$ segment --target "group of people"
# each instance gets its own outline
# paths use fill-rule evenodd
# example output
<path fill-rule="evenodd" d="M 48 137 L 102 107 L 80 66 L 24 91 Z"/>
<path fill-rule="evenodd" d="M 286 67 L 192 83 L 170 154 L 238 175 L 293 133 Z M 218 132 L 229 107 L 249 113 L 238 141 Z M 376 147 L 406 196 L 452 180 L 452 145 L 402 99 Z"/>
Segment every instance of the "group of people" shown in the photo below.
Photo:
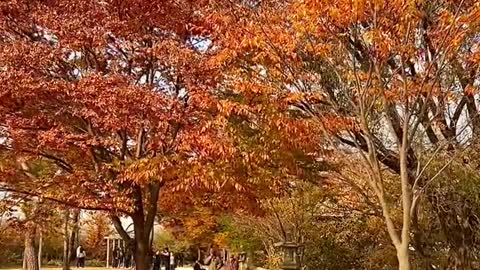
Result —
<path fill-rule="evenodd" d="M 112 261 L 112 267 L 115 268 L 130 268 L 131 266 L 132 256 L 131 254 L 127 254 L 124 250 L 118 247 L 116 247 L 113 251 L 112 256 L 113 254 Z"/>
<path fill-rule="evenodd" d="M 210 252 L 209 256 L 206 257 L 203 261 L 203 263 L 199 260 L 196 261 L 194 265 L 194 270 L 204 270 L 203 266 L 201 265 L 205 265 L 207 270 L 239 270 L 240 266 L 240 261 L 238 257 L 234 255 L 231 255 L 227 260 L 223 260 L 218 251 L 211 249 Z"/>
<path fill-rule="evenodd" d="M 174 254 L 170 252 L 168 248 L 166 248 L 161 252 L 157 251 L 154 256 L 153 259 L 153 270 L 161 270 L 159 269 L 166 270 L 174 270 L 176 267 L 176 262 Z"/>
<path fill-rule="evenodd" d="M 240 270 L 240 261 L 238 257 L 234 255 L 232 255 L 227 259 L 222 258 L 217 250 L 211 248 L 209 254 L 204 260 L 197 260 L 194 265 L 194 270 Z M 167 247 L 161 252 L 157 251 L 153 257 L 152 270 L 175 270 L 177 263 L 175 256 Z M 131 255 L 126 254 L 121 248 L 118 247 L 113 250 L 112 267 L 115 268 L 130 268 L 132 260 Z M 86 253 L 82 246 L 78 246 L 76 254 L 77 260 L 77 268 L 85 268 L 85 261 Z"/>
<path fill-rule="evenodd" d="M 132 257 L 131 253 L 129 254 L 125 252 L 120 248 L 118 247 L 113 250 L 112 264 L 111 264 L 113 268 L 130 268 L 132 265 L 133 260 Z M 85 251 L 81 245 L 80 244 L 77 248 L 76 253 L 76 267 L 79 268 L 84 268 L 85 266 L 85 261 L 86 255 Z"/>

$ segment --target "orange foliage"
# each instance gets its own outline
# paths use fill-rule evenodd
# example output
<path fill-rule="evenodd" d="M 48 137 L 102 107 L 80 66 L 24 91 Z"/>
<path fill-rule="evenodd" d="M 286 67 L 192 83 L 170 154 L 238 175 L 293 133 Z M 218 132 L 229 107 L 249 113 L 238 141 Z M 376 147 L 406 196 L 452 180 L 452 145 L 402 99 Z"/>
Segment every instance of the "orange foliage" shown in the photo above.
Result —
<path fill-rule="evenodd" d="M 101 260 L 105 259 L 106 251 L 106 242 L 104 238 L 108 236 L 114 232 L 111 227 L 111 223 L 106 214 L 101 212 L 95 212 L 86 223 L 85 234 L 85 238 L 83 243 L 83 247 L 85 248 L 87 253 L 91 257 L 96 259 Z"/>

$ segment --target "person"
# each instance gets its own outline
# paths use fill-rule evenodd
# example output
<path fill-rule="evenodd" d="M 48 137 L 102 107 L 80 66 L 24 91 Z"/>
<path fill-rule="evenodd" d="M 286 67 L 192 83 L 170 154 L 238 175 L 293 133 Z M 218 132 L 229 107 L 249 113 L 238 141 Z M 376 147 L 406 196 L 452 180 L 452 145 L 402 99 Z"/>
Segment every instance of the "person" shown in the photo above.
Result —
<path fill-rule="evenodd" d="M 125 253 L 122 247 L 121 249 L 120 247 L 119 252 L 119 266 L 117 267 L 124 268 L 125 266 Z"/>
<path fill-rule="evenodd" d="M 170 254 L 169 260 L 170 266 L 170 270 L 175 270 L 176 265 L 175 261 L 175 257 L 172 251 Z"/>
<path fill-rule="evenodd" d="M 208 270 L 218 270 L 222 268 L 223 266 L 222 260 L 220 258 L 217 252 L 213 249 L 212 250 L 211 248 L 209 257 L 207 259 Z"/>
<path fill-rule="evenodd" d="M 116 247 L 113 251 L 113 258 L 112 267 L 114 268 L 118 268 L 119 260 L 119 249 L 117 248 Z"/>
<path fill-rule="evenodd" d="M 160 270 L 162 258 L 160 253 L 161 252 L 157 251 L 154 256 L 153 261 L 153 270 Z"/>
<path fill-rule="evenodd" d="M 77 249 L 77 268 L 84 268 L 85 266 L 85 259 L 86 255 L 85 251 L 81 245 L 79 245 L 79 247 Z"/>
<path fill-rule="evenodd" d="M 239 262 L 235 256 L 233 255 L 231 255 L 231 256 L 227 264 L 227 265 L 226 269 L 229 270 L 238 270 L 239 268 Z"/>
<path fill-rule="evenodd" d="M 125 268 L 132 268 L 133 266 L 133 250 L 134 246 L 131 244 L 127 244 L 125 252 Z"/>
<path fill-rule="evenodd" d="M 165 266 L 165 270 L 170 270 L 170 253 L 168 247 L 163 250 L 162 255 L 161 253 L 163 260 L 162 258 L 163 263 Z"/>
<path fill-rule="evenodd" d="M 193 268 L 193 270 L 204 270 L 201 266 L 200 262 L 197 260 L 194 265 Z"/>

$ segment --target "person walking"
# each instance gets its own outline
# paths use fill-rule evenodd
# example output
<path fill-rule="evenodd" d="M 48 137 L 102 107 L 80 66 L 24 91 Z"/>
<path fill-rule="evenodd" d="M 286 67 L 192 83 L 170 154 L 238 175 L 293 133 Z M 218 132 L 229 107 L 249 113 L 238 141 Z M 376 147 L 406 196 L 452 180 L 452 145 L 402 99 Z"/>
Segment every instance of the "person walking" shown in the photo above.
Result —
<path fill-rule="evenodd" d="M 132 255 L 133 257 L 131 250 L 131 249 L 128 245 L 125 252 L 125 268 L 130 268 L 132 263 Z"/>
<path fill-rule="evenodd" d="M 210 254 L 206 261 L 206 263 L 208 266 L 207 270 L 218 270 L 222 268 L 223 267 L 223 263 L 220 257 L 217 252 L 213 249 L 211 249 L 210 252 Z"/>
<path fill-rule="evenodd" d="M 119 253 L 119 268 L 125 268 L 125 253 L 123 249 L 124 248 L 120 248 Z"/>
<path fill-rule="evenodd" d="M 227 264 L 226 270 L 239 270 L 239 262 L 235 256 L 233 255 L 232 254 Z"/>
<path fill-rule="evenodd" d="M 176 266 L 175 259 L 175 257 L 172 251 L 170 254 L 169 260 L 170 266 L 170 270 L 175 270 Z"/>
<path fill-rule="evenodd" d="M 193 268 L 193 270 L 204 270 L 204 267 L 203 269 L 199 261 L 197 260 L 194 265 Z"/>
<path fill-rule="evenodd" d="M 77 251 L 77 268 L 84 268 L 85 266 L 85 259 L 86 255 L 85 251 L 81 245 L 77 248 Z"/>
<path fill-rule="evenodd" d="M 153 270 L 160 270 L 161 266 L 161 263 L 162 259 L 161 255 L 159 251 L 157 251 L 154 256 L 153 259 Z"/>
<path fill-rule="evenodd" d="M 165 270 L 170 270 L 170 252 L 168 248 L 168 247 L 164 249 L 161 255 L 162 255 L 162 259 L 163 263 L 165 266 Z"/>
<path fill-rule="evenodd" d="M 114 268 L 118 268 L 118 260 L 119 252 L 118 248 L 115 248 L 113 251 L 113 255 L 112 253 L 113 257 L 112 266 Z"/>

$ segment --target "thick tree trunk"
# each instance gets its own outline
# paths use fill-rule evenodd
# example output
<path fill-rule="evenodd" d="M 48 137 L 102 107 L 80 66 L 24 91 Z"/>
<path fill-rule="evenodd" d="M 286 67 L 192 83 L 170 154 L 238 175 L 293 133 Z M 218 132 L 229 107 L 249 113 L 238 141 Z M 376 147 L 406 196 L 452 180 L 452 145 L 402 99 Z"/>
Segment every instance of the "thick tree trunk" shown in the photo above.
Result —
<path fill-rule="evenodd" d="M 64 226 L 64 230 L 63 234 L 64 238 L 63 260 L 63 270 L 69 270 L 70 268 L 69 246 L 69 233 L 68 228 L 70 211 L 67 208 L 65 211 Z"/>
<path fill-rule="evenodd" d="M 151 246 L 149 241 L 151 229 L 146 227 L 143 211 L 138 211 L 138 209 L 132 217 L 133 222 L 134 226 L 134 240 L 135 244 L 134 251 L 134 255 L 136 266 L 136 270 L 149 270 L 151 262 L 150 255 L 150 250 Z"/>
<path fill-rule="evenodd" d="M 410 270 L 409 254 L 408 249 L 408 245 L 403 245 L 397 249 L 397 257 L 399 265 L 399 270 Z"/>
<path fill-rule="evenodd" d="M 70 260 L 71 262 L 75 260 L 76 258 L 76 248 L 78 245 L 78 241 L 79 227 L 80 213 L 80 209 L 75 209 L 73 212 L 73 218 L 72 223 L 73 221 L 73 227 L 70 236 L 69 244 Z"/>
<path fill-rule="evenodd" d="M 135 251 L 134 256 L 135 260 L 136 270 L 149 270 L 150 268 L 151 262 L 149 254 L 150 254 L 150 248 L 148 243 L 148 239 L 135 239 Z"/>
<path fill-rule="evenodd" d="M 157 204 L 159 196 L 159 191 L 161 187 L 161 183 L 152 183 L 147 190 L 146 194 L 143 194 L 141 187 L 136 186 L 133 193 L 135 208 L 134 212 L 129 215 L 133 219 L 134 231 L 134 238 L 132 239 L 122 226 L 121 222 L 118 216 L 112 215 L 111 219 L 116 230 L 128 245 L 132 247 L 132 251 L 135 262 L 135 268 L 138 270 L 149 270 L 151 263 L 151 245 L 150 238 L 153 230 L 154 220 L 157 213 Z M 144 195 L 148 198 L 146 206 L 145 206 Z"/>
<path fill-rule="evenodd" d="M 38 262 L 36 253 L 35 248 L 35 233 L 36 229 L 34 224 L 28 224 L 25 233 L 25 237 L 24 262 L 23 264 L 24 270 L 38 270 Z"/>

